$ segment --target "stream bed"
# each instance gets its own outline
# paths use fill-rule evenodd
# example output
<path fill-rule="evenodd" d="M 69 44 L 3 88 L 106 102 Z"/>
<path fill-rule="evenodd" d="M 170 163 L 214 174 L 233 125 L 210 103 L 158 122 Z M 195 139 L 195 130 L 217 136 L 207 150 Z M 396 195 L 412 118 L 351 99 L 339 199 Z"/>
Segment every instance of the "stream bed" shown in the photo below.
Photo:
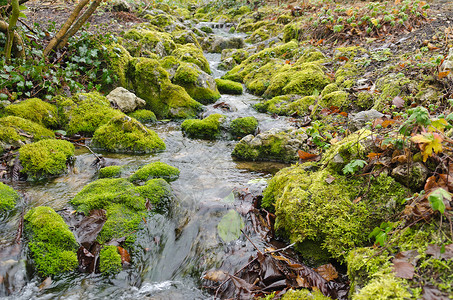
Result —
<path fill-rule="evenodd" d="M 131 173 L 143 165 L 156 161 L 161 161 L 178 168 L 181 172 L 179 179 L 171 183 L 175 195 L 174 208 L 170 214 L 166 216 L 156 214 L 148 219 L 144 227 L 138 234 L 138 239 L 142 245 L 149 245 L 144 253 L 134 253 L 131 267 L 110 278 L 97 274 L 87 274 L 76 272 L 44 282 L 36 276 L 31 278 L 26 261 L 26 250 L 14 241 L 21 221 L 21 215 L 32 207 L 45 205 L 53 207 L 57 212 L 69 213 L 68 202 L 87 184 L 97 179 L 96 169 L 92 165 L 95 157 L 84 148 L 77 149 L 74 167 L 65 175 L 49 181 L 36 183 L 28 182 L 11 184 L 25 196 L 15 211 L 0 218 L 0 297 L 11 299 L 190 299 L 208 299 L 214 297 L 201 288 L 201 276 L 205 271 L 222 267 L 234 272 L 246 264 L 250 256 L 257 253 L 254 247 L 243 235 L 236 241 L 226 244 L 217 236 L 217 225 L 228 210 L 240 204 L 239 199 L 227 204 L 224 199 L 233 197 L 233 191 L 244 190 L 257 194 L 261 193 L 268 179 L 276 172 L 287 165 L 279 163 L 233 161 L 231 154 L 237 141 L 221 140 L 208 141 L 186 138 L 181 131 L 179 122 L 160 122 L 149 126 L 165 141 L 167 148 L 164 152 L 148 155 L 133 155 L 102 153 L 107 161 L 126 166 L 126 171 Z M 245 93 L 239 96 L 223 95 L 217 102 L 230 109 L 215 108 L 215 104 L 207 106 L 204 114 L 221 113 L 232 119 L 239 117 L 254 116 L 259 120 L 259 131 L 292 126 L 289 118 L 273 118 L 269 115 L 256 112 L 251 106 L 257 101 L 253 95 Z M 221 54 L 205 54 L 217 79 L 224 73 L 217 68 Z M 263 250 L 266 246 L 261 238 L 251 236 L 253 243 Z"/>

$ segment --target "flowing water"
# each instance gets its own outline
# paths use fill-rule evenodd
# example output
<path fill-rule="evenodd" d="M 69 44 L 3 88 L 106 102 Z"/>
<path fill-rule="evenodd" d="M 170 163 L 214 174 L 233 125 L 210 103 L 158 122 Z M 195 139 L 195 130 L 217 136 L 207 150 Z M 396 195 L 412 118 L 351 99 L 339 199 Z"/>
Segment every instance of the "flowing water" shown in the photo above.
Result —
<path fill-rule="evenodd" d="M 12 186 L 26 195 L 14 213 L 0 217 L 0 297 L 11 299 L 170 299 L 208 299 L 213 297 L 202 288 L 200 277 L 204 271 L 221 267 L 233 272 L 240 269 L 256 251 L 249 241 L 243 236 L 235 242 L 224 244 L 217 235 L 217 225 L 228 210 L 241 205 L 240 200 L 230 204 L 223 200 L 231 196 L 233 191 L 246 188 L 255 193 L 261 192 L 268 178 L 285 165 L 277 163 L 233 161 L 231 154 L 237 141 L 227 140 L 206 141 L 183 137 L 179 123 L 165 122 L 149 126 L 165 141 L 167 148 L 164 152 L 150 155 L 129 155 L 104 153 L 104 157 L 126 167 L 130 173 L 143 165 L 156 161 L 161 161 L 181 169 L 180 178 L 171 184 L 175 194 L 175 207 L 169 216 L 155 215 L 149 218 L 138 236 L 138 242 L 146 247 L 146 251 L 133 253 L 132 266 L 111 279 L 98 274 L 82 274 L 77 272 L 55 279 L 49 284 L 42 284 L 42 280 L 35 276 L 30 278 L 25 250 L 14 242 L 23 211 L 35 206 L 46 205 L 64 213 L 69 210 L 68 201 L 87 184 L 97 179 L 96 170 L 91 166 L 94 156 L 82 148 L 76 151 L 76 161 L 72 170 L 66 175 L 44 183 L 17 183 Z M 224 102 L 230 109 L 226 110 L 209 105 L 204 115 L 219 112 L 232 119 L 237 117 L 254 116 L 259 120 L 259 129 L 263 131 L 273 128 L 287 127 L 291 125 L 287 118 L 274 119 L 265 114 L 258 113 L 251 107 L 256 100 L 255 96 L 245 93 L 239 96 L 222 95 L 217 103 Z M 215 77 L 219 77 L 224 73 L 216 68 L 220 59 L 220 54 L 206 54 Z M 263 250 L 265 246 L 259 237 L 252 237 L 253 243 Z"/>

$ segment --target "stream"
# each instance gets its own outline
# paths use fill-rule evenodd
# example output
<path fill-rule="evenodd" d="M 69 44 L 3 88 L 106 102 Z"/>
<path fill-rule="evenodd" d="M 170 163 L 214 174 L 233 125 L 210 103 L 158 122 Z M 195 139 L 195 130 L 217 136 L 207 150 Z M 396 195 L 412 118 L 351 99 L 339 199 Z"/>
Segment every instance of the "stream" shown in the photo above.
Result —
<path fill-rule="evenodd" d="M 232 199 L 233 191 L 246 189 L 255 194 L 261 193 L 268 179 L 280 169 L 288 165 L 278 163 L 234 161 L 230 155 L 237 141 L 227 140 L 208 141 L 188 138 L 183 135 L 178 122 L 160 122 L 149 126 L 165 141 L 167 148 L 164 152 L 148 155 L 133 155 L 102 153 L 107 160 L 126 167 L 125 177 L 141 166 L 156 161 L 161 161 L 180 169 L 180 178 L 171 183 L 175 196 L 175 207 L 169 215 L 155 215 L 149 218 L 138 236 L 138 243 L 148 246 L 143 253 L 133 253 L 132 266 L 109 278 L 98 274 L 87 274 L 76 272 L 62 276 L 45 283 L 37 277 L 28 278 L 30 272 L 26 263 L 27 251 L 14 242 L 20 224 L 21 214 L 32 207 L 45 205 L 53 207 L 57 212 L 69 212 L 68 203 L 85 185 L 97 179 L 96 169 L 91 166 L 95 157 L 85 149 L 77 149 L 75 165 L 68 174 L 49 181 L 36 183 L 29 182 L 13 183 L 13 187 L 25 195 L 12 214 L 0 217 L 0 298 L 17 299 L 204 299 L 214 298 L 201 285 L 201 277 L 204 271 L 221 268 L 234 272 L 246 264 L 250 256 L 257 253 L 254 247 L 243 235 L 236 241 L 226 244 L 217 236 L 217 225 L 226 213 L 241 202 L 237 199 L 232 203 L 225 203 L 224 198 Z M 213 113 L 221 113 L 232 119 L 239 117 L 254 116 L 258 119 L 260 131 L 291 126 L 289 119 L 281 117 L 274 119 L 269 115 L 256 112 L 251 105 L 258 100 L 255 96 L 245 93 L 239 96 L 223 95 L 216 103 L 226 103 L 230 110 L 207 106 L 203 116 Z M 216 79 L 225 73 L 217 68 L 220 61 L 220 54 L 205 54 Z M 252 235 L 252 242 L 262 250 L 267 246 L 261 238 Z M 216 29 L 216 33 L 229 36 L 223 29 Z"/>

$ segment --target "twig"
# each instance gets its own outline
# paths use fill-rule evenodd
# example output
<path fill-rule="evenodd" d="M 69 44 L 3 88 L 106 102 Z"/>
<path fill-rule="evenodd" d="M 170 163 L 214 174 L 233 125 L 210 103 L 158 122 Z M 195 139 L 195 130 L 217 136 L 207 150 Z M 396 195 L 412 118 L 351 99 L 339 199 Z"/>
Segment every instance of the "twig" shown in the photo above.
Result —
<path fill-rule="evenodd" d="M 235 272 L 233 276 L 235 276 L 237 275 L 251 264 L 257 260 L 259 258 L 257 257 L 256 257 L 253 259 L 236 272 Z M 231 279 L 231 277 L 229 277 L 221 283 L 217 289 L 215 294 L 214 299 L 216 299 L 219 291 L 221 287 Z"/>
<path fill-rule="evenodd" d="M 242 228 L 241 231 L 249 241 L 260 254 L 263 255 L 263 254 L 259 249 L 251 240 L 243 230 Z"/>
<path fill-rule="evenodd" d="M 102 160 L 101 159 L 96 153 L 92 151 L 93 150 L 86 145 L 77 143 L 74 143 L 75 145 L 87 148 L 98 160 Z"/>
<path fill-rule="evenodd" d="M 278 249 L 270 251 L 265 251 L 265 254 L 268 254 L 278 252 L 284 251 L 292 247 L 297 243 L 295 242 L 283 248 Z"/>

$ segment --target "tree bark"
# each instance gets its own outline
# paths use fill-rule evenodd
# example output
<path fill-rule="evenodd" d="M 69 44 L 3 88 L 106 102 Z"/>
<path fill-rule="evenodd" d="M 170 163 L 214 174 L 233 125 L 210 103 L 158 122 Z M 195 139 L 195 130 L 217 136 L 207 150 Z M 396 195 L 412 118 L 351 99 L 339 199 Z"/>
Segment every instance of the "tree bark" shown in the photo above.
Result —
<path fill-rule="evenodd" d="M 57 44 L 55 48 L 60 48 L 64 47 L 67 43 L 69 38 L 73 36 L 85 23 L 91 15 L 92 15 L 103 0 L 94 0 L 88 8 L 81 16 L 66 33 L 63 37 Z"/>
<path fill-rule="evenodd" d="M 11 57 L 11 52 L 15 35 L 15 29 L 17 21 L 19 17 L 20 12 L 19 5 L 19 1 L 17 0 L 11 0 L 12 11 L 9 22 L 7 32 L 7 40 L 5 50 L 5 56 L 7 61 L 10 61 Z"/>
<path fill-rule="evenodd" d="M 46 47 L 43 52 L 43 57 L 46 58 L 51 51 L 56 47 L 75 21 L 78 16 L 83 8 L 91 1 L 89 0 L 80 0 L 80 1 L 72 13 L 68 18 L 59 31 L 52 39 Z"/>
<path fill-rule="evenodd" d="M 25 54 L 24 45 L 23 41 L 20 35 L 16 32 L 14 32 L 13 49 L 12 51 L 15 57 L 24 58 L 25 58 Z M 0 32 L 3 32 L 7 36 L 9 24 L 3 21 L 0 21 Z"/>

